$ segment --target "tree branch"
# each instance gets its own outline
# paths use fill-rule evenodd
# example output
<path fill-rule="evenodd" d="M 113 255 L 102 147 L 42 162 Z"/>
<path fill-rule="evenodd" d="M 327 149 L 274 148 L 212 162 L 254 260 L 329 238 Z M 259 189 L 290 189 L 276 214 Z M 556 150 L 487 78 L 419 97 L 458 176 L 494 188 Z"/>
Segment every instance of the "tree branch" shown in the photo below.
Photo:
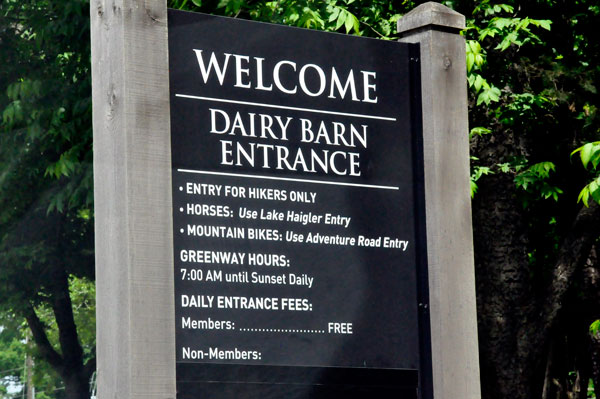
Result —
<path fill-rule="evenodd" d="M 382 34 L 374 28 L 374 27 L 367 23 L 362 21 L 358 21 L 362 24 L 367 26 L 368 27 L 375 33 L 379 36 L 383 38 L 387 37 L 386 36 Z"/>
<path fill-rule="evenodd" d="M 89 380 L 91 376 L 96 369 L 96 357 L 92 357 L 92 358 L 88 360 L 84 366 L 83 373 L 85 377 Z"/>
<path fill-rule="evenodd" d="M 56 352 L 49 341 L 43 324 L 38 317 L 33 306 L 30 305 L 26 311 L 25 318 L 32 333 L 33 340 L 34 340 L 43 359 L 45 360 L 55 369 L 60 373 L 61 375 L 64 367 L 64 361 L 60 354 Z"/>
<path fill-rule="evenodd" d="M 527 342 L 527 348 L 524 352 L 525 357 L 523 364 L 530 368 L 539 367 L 544 352 L 547 348 L 550 335 L 557 322 L 568 292 L 572 286 L 576 272 L 582 269 L 589 257 L 594 243 L 600 235 L 600 205 L 593 203 L 588 207 L 583 207 L 578 213 L 568 234 L 560 247 L 558 257 L 554 267 L 552 280 L 545 296 L 546 300 L 539 309 L 538 315 L 533 322 L 524 323 L 518 334 L 521 338 L 519 342 Z"/>
<path fill-rule="evenodd" d="M 79 342 L 78 335 L 73 313 L 72 304 L 70 296 L 68 277 L 63 267 L 58 265 L 52 276 L 53 281 L 51 285 L 53 293 L 52 294 L 51 304 L 57 324 L 59 335 L 59 340 L 65 366 L 71 373 L 82 369 L 83 365 L 83 350 Z"/>

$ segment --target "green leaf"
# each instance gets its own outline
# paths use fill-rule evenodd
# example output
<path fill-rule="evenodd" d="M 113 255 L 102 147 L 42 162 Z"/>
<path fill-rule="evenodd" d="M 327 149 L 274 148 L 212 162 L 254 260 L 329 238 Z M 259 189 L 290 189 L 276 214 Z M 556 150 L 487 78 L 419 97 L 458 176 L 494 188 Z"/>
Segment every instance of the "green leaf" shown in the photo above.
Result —
<path fill-rule="evenodd" d="M 345 22 L 347 18 L 347 13 L 345 10 L 341 9 L 340 10 L 336 25 L 335 30 L 338 30 Z"/>
<path fill-rule="evenodd" d="M 338 7 L 334 7 L 332 12 L 329 17 L 328 22 L 332 22 L 336 20 L 338 17 L 340 13 L 340 8 Z"/>
<path fill-rule="evenodd" d="M 481 75 L 477 75 L 474 83 L 474 87 L 477 93 L 478 92 L 480 91 L 485 81 L 482 77 Z"/>
<path fill-rule="evenodd" d="M 589 197 L 592 197 L 593 200 L 600 204 L 600 175 L 582 189 L 578 197 L 578 202 L 583 202 L 586 207 L 590 206 L 589 205 Z"/>
<path fill-rule="evenodd" d="M 468 74 L 467 79 L 469 87 L 473 86 L 474 83 L 476 78 L 476 75 L 472 74 Z"/>
<path fill-rule="evenodd" d="M 582 148 L 580 154 L 581 161 L 585 169 L 587 166 L 591 159 L 593 152 L 594 148 L 594 144 L 592 143 L 586 143 Z"/>
<path fill-rule="evenodd" d="M 470 192 L 471 198 L 474 198 L 474 196 L 476 193 L 478 189 L 478 187 L 476 183 L 472 180 L 470 182 Z"/>
<path fill-rule="evenodd" d="M 490 103 L 489 96 L 488 92 L 486 91 L 480 93 L 477 99 L 477 103 L 475 104 L 479 105 L 485 102 L 487 104 L 489 104 Z"/>
<path fill-rule="evenodd" d="M 483 175 L 494 174 L 490 167 L 484 166 L 475 166 L 472 173 L 471 178 L 474 182 L 475 181 L 479 180 Z"/>
<path fill-rule="evenodd" d="M 594 152 L 592 156 L 591 161 L 592 164 L 594 169 L 598 169 L 597 168 L 600 163 L 600 150 L 598 150 Z"/>
<path fill-rule="evenodd" d="M 496 46 L 495 49 L 500 49 L 498 50 L 503 51 L 509 48 L 510 46 L 514 41 L 508 36 L 504 38 L 501 43 Z"/>
<path fill-rule="evenodd" d="M 481 136 L 492 133 L 491 132 L 491 130 L 483 127 L 474 127 L 476 128 L 472 128 L 469 134 L 470 139 L 476 135 Z"/>
<path fill-rule="evenodd" d="M 600 204 L 600 181 L 597 180 L 590 183 L 590 187 L 589 190 L 590 194 L 595 201 Z"/>
<path fill-rule="evenodd" d="M 470 40 L 469 39 L 468 44 L 472 53 L 477 54 L 479 54 L 481 51 L 481 45 L 478 41 L 474 40 Z"/>
<path fill-rule="evenodd" d="M 499 99 L 501 92 L 498 88 L 494 87 L 491 87 L 489 91 L 490 91 L 490 97 L 491 101 L 499 101 Z"/>
<path fill-rule="evenodd" d="M 577 202 L 583 202 L 583 204 L 587 207 L 589 207 L 588 201 L 589 199 L 589 190 L 587 186 L 585 186 L 581 191 L 578 197 Z"/>
<path fill-rule="evenodd" d="M 486 28 L 479 31 L 479 40 L 483 40 L 488 36 L 494 38 L 497 32 L 495 29 L 488 28 Z"/>
<path fill-rule="evenodd" d="M 476 54 L 475 57 L 475 64 L 479 67 L 481 67 L 484 63 L 484 57 L 480 54 Z"/>
<path fill-rule="evenodd" d="M 499 89 L 494 86 L 489 86 L 483 79 L 482 85 L 483 89 L 478 97 L 477 101 L 477 105 L 484 103 L 488 106 L 491 102 L 495 102 L 499 101 L 499 99 L 501 92 Z"/>
<path fill-rule="evenodd" d="M 595 336 L 600 332 L 600 319 L 598 320 L 597 320 L 592 323 L 591 324 L 589 328 L 590 333 Z"/>
<path fill-rule="evenodd" d="M 584 165 L 586 168 L 588 163 L 591 161 L 595 169 L 598 165 L 599 160 L 596 158 L 600 157 L 600 141 L 595 141 L 593 142 L 587 143 L 571 152 L 570 156 L 572 157 L 576 153 L 580 152 L 580 156 L 583 164 L 584 159 L 588 161 Z M 586 154 L 583 153 L 586 152 Z"/>
<path fill-rule="evenodd" d="M 535 175 L 541 179 L 543 179 L 548 178 L 551 171 L 555 171 L 555 164 L 552 162 L 541 162 L 533 165 L 528 168 L 528 170 L 535 174 Z"/>
<path fill-rule="evenodd" d="M 470 72 L 472 68 L 475 63 L 475 57 L 473 53 L 469 52 L 467 55 L 466 61 L 467 63 L 467 71 Z"/>
<path fill-rule="evenodd" d="M 509 27 L 513 24 L 517 23 L 521 20 L 517 18 L 493 18 L 490 22 L 490 24 L 500 30 L 505 29 Z"/>
<path fill-rule="evenodd" d="M 354 25 L 354 23 L 353 19 L 355 18 L 353 15 L 346 11 L 346 16 L 344 24 L 346 32 L 346 33 L 350 33 Z"/>
<path fill-rule="evenodd" d="M 353 15 L 353 26 L 356 34 L 358 34 L 360 30 L 360 23 L 357 17 Z"/>
<path fill-rule="evenodd" d="M 541 27 L 547 30 L 551 30 L 551 27 L 552 21 L 548 20 L 538 20 L 540 28 Z"/>
<path fill-rule="evenodd" d="M 508 163 L 501 163 L 497 165 L 503 173 L 507 173 L 510 172 L 510 164 Z"/>
<path fill-rule="evenodd" d="M 472 172 L 470 182 L 471 182 L 470 187 L 471 197 L 473 197 L 476 192 L 477 192 L 478 188 L 476 181 L 478 181 L 483 175 L 494 174 L 490 167 L 484 166 L 474 166 L 472 170 Z"/>
<path fill-rule="evenodd" d="M 525 29 L 527 28 L 531 20 L 529 18 L 525 18 L 521 21 L 520 21 L 516 28 L 516 30 Z"/>

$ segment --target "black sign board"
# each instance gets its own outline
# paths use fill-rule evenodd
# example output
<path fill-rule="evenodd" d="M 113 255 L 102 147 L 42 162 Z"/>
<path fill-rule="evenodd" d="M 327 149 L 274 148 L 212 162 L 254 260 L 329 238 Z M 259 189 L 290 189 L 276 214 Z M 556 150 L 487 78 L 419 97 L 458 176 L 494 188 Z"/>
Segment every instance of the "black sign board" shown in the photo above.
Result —
<path fill-rule="evenodd" d="M 176 349 L 178 398 L 335 398 L 339 397 L 428 398 L 431 393 L 423 208 L 418 49 L 416 45 L 382 41 L 170 10 L 169 29 L 175 285 Z"/>

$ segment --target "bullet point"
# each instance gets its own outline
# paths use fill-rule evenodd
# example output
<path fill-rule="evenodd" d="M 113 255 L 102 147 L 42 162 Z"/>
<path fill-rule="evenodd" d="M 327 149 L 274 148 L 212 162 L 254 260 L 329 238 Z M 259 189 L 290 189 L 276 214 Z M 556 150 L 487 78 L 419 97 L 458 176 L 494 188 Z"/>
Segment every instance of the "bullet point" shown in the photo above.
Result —
<path fill-rule="evenodd" d="M 183 209 L 185 208 L 181 207 L 179 208 L 180 212 L 183 212 L 185 210 Z"/>
<path fill-rule="evenodd" d="M 183 187 L 181 185 L 179 188 L 180 191 L 183 191 Z"/>
<path fill-rule="evenodd" d="M 184 233 L 184 229 L 182 227 L 180 230 L 180 233 Z"/>

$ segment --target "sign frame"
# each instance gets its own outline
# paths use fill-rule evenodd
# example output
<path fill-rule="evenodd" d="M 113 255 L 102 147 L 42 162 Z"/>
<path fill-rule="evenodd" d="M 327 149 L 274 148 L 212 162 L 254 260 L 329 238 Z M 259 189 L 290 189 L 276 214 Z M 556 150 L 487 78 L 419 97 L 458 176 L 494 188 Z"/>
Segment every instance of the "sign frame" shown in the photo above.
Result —
<path fill-rule="evenodd" d="M 103 0 L 92 0 L 90 6 L 92 46 L 92 82 L 94 145 L 94 178 L 96 250 L 98 395 L 100 399 L 116 397 L 161 399 L 175 396 L 175 352 L 172 260 L 173 256 L 171 227 L 172 222 L 170 190 L 165 192 L 171 181 L 169 129 L 169 103 L 167 51 L 167 13 L 165 0 L 148 0 L 142 4 L 133 0 L 122 0 L 110 5 Z M 463 16 L 440 4 L 430 2 L 420 6 L 399 20 L 398 29 L 403 41 L 421 43 L 421 80 L 424 120 L 425 190 L 427 197 L 427 253 L 429 276 L 433 385 L 436 398 L 479 399 L 480 395 L 469 184 L 469 172 L 465 51 L 464 40 L 458 33 L 465 27 Z"/>
<path fill-rule="evenodd" d="M 308 31 L 300 29 L 247 21 L 242 21 L 229 18 L 184 12 L 175 10 L 169 10 L 170 19 L 169 24 L 173 24 L 173 29 L 182 29 L 180 33 L 170 38 L 171 87 L 171 133 L 177 136 L 172 138 L 173 160 L 173 184 L 175 257 L 176 305 L 179 299 L 178 293 L 188 291 L 181 291 L 181 283 L 177 283 L 179 267 L 185 267 L 185 264 L 179 265 L 177 251 L 183 245 L 179 243 L 186 240 L 179 237 L 179 225 L 195 218 L 187 216 L 182 217 L 177 209 L 183 200 L 179 200 L 181 189 L 185 191 L 185 182 L 178 177 L 178 172 L 197 172 L 197 168 L 206 169 L 214 166 L 215 173 L 226 175 L 223 171 L 230 171 L 236 172 L 239 170 L 226 167 L 217 167 L 218 160 L 216 158 L 210 162 L 194 162 L 194 157 L 201 158 L 211 157 L 211 153 L 218 153 L 220 148 L 204 149 L 200 152 L 196 151 L 196 147 L 208 147 L 207 141 L 211 139 L 210 134 L 196 136 L 198 127 L 201 132 L 208 131 L 208 119 L 211 120 L 212 133 L 217 132 L 216 125 L 224 123 L 221 115 L 226 113 L 217 108 L 222 101 L 239 104 L 232 95 L 240 95 L 240 92 L 222 90 L 229 83 L 233 86 L 233 82 L 228 82 L 226 76 L 233 78 L 232 74 L 226 75 L 229 58 L 229 54 L 234 54 L 233 57 L 244 57 L 247 61 L 251 56 L 234 55 L 244 51 L 251 54 L 257 49 L 247 42 L 233 49 L 221 43 L 208 49 L 203 45 L 198 46 L 196 40 L 192 39 L 193 35 L 197 34 L 202 43 L 217 43 L 216 37 L 210 37 L 212 31 L 219 32 L 228 31 L 225 41 L 230 37 L 251 37 L 255 35 L 264 39 L 268 34 L 272 37 L 299 36 L 296 41 L 319 42 L 323 47 L 334 48 L 341 46 L 349 46 L 359 40 L 363 47 L 368 44 L 383 43 L 374 39 L 354 38 L 331 33 Z M 409 87 L 407 91 L 408 96 L 404 101 L 410 101 L 409 114 L 401 116 L 410 121 L 411 148 L 410 153 L 413 159 L 409 181 L 412 187 L 406 189 L 414 193 L 414 202 L 413 219 L 408 222 L 415 224 L 415 239 L 412 244 L 417 246 L 415 253 L 416 279 L 414 283 L 417 296 L 418 307 L 416 324 L 414 327 L 418 330 L 419 342 L 419 361 L 418 376 L 420 381 L 415 383 L 419 388 L 419 398 L 427 399 L 431 398 L 431 348 L 429 332 L 429 306 L 427 276 L 426 253 L 425 205 L 424 196 L 422 142 L 421 123 L 422 119 L 421 112 L 419 53 L 418 45 L 406 46 L 408 52 L 406 56 L 408 61 L 406 72 L 410 77 L 406 79 Z M 403 384 L 407 379 L 390 374 L 392 370 L 381 369 L 376 366 L 370 366 L 366 369 L 357 368 L 345 369 L 339 365 L 324 365 L 320 368 L 314 366 L 304 365 L 297 368 L 272 365 L 265 365 L 255 364 L 251 365 L 235 364 L 206 364 L 190 366 L 178 361 L 177 366 L 178 384 L 178 391 L 182 398 L 188 398 L 181 391 L 185 388 L 194 392 L 194 382 L 189 382 L 195 379 L 199 382 L 202 380 L 211 382 L 211 384 L 232 382 L 231 377 L 237 385 L 245 380 L 248 385 L 244 390 L 245 394 L 249 395 L 248 391 L 254 382 L 264 384 L 272 380 L 271 375 L 276 374 L 282 375 L 279 385 L 286 381 L 290 383 L 311 385 L 309 378 L 316 378 L 312 385 L 328 385 L 343 386 L 343 375 L 346 379 L 346 385 L 352 385 L 354 390 L 360 385 L 357 380 L 366 386 L 374 384 L 378 386 L 385 385 L 387 380 L 378 377 L 378 372 L 382 375 L 389 375 L 387 384 Z M 286 104 L 283 108 L 295 110 L 306 110 L 310 104 L 300 101 L 299 107 L 295 99 L 277 98 L 270 100 L 274 95 L 269 93 L 268 97 L 261 97 L 258 93 L 256 101 L 253 96 L 242 98 L 241 104 L 257 104 L 261 106 L 270 101 L 276 104 Z M 190 100 L 209 101 L 211 113 L 210 118 L 206 117 L 199 119 L 193 114 L 198 113 L 185 104 Z M 188 80 L 201 80 L 200 73 L 206 86 L 211 72 L 214 72 L 213 79 L 218 78 L 219 85 L 207 90 L 205 85 L 191 85 L 192 89 L 188 87 Z M 192 46 L 196 55 L 198 64 L 186 68 L 182 65 L 186 63 L 184 50 L 192 56 Z M 278 52 L 270 50 L 273 46 L 258 45 L 262 57 L 266 54 L 277 54 L 280 58 L 285 57 Z M 177 144 L 179 132 L 184 132 L 190 130 L 189 134 L 197 143 L 188 140 L 181 144 Z M 189 396 L 204 394 L 216 398 L 217 390 L 212 391 L 199 391 Z M 215 49 L 222 49 L 221 57 L 226 56 L 224 64 L 219 65 Z M 240 79 L 239 63 L 236 77 L 236 87 L 244 85 Z M 256 76 L 259 81 L 257 87 L 264 87 L 270 84 L 262 82 L 263 78 Z M 191 153 L 181 164 L 179 153 Z M 197 33 L 191 30 L 191 26 L 206 27 Z M 260 58 L 260 68 L 267 68 L 265 58 Z M 219 99 L 222 91 L 228 92 L 229 96 L 224 100 Z M 404 46 L 399 43 L 385 43 L 387 47 Z M 241 172 L 257 172 L 251 168 L 241 169 Z M 238 135 L 241 131 L 245 132 L 243 125 L 239 125 L 237 131 Z M 314 60 L 314 54 L 312 54 L 311 65 L 321 64 Z M 273 179 L 280 175 L 269 172 L 268 175 Z M 309 91 L 310 84 L 306 82 L 302 87 Z M 284 46 L 288 44 L 285 38 L 279 46 Z M 328 44 L 322 43 L 327 39 L 336 44 Z M 177 327 L 178 335 L 186 330 Z M 371 162 L 378 162 L 376 153 Z M 250 78 L 252 71 L 247 71 L 246 75 Z M 346 109 L 337 108 L 339 114 Z M 185 235 L 185 227 L 181 229 L 181 234 Z M 212 65 L 208 63 L 209 51 Z M 341 52 L 348 52 L 353 51 L 348 48 Z M 185 91 L 189 94 L 179 94 L 179 91 Z M 286 143 L 288 148 L 295 143 Z M 290 244 L 286 244 L 285 248 L 291 249 Z M 203 376 L 194 378 L 194 373 Z M 204 105 L 198 105 L 196 109 L 201 109 Z M 331 96 L 334 94 L 332 82 Z M 196 97 L 197 92 L 204 97 Z M 301 178 L 301 174 L 292 175 Z M 175 108 L 177 110 L 176 114 L 172 115 Z M 176 310 L 177 315 L 183 310 Z M 292 117 L 288 117 L 288 124 L 292 118 Z M 197 164 L 202 165 L 190 169 Z M 289 64 L 293 61 L 283 61 Z M 223 148 L 223 158 L 226 152 Z M 195 334 L 201 337 L 201 332 Z M 182 324 L 177 320 L 176 325 Z M 186 37 L 184 41 L 179 37 Z M 182 83 L 175 84 L 175 80 Z M 236 118 L 240 115 L 236 111 Z M 394 97 L 396 102 L 401 101 Z M 260 373 L 256 370 L 265 370 Z M 257 397 L 263 395 L 256 393 Z M 195 58 L 191 63 L 196 63 Z M 186 337 L 186 342 L 191 342 Z M 312 87 L 315 87 L 313 79 Z M 177 97 L 185 97 L 183 100 Z M 378 105 L 378 108 L 386 108 Z M 208 308 L 205 312 L 211 312 Z M 252 86 L 250 81 L 248 87 Z M 237 175 L 243 177 L 239 172 Z M 200 65 L 200 72 L 197 70 Z M 230 134 L 234 133 L 233 128 Z M 180 212 L 184 207 L 179 208 Z M 207 303 L 202 306 L 209 306 Z M 202 50 L 194 49 L 198 47 Z M 305 57 L 303 61 L 308 61 Z M 265 156 L 265 166 L 267 161 Z M 391 165 L 386 165 L 391 169 Z M 188 235 L 190 230 L 188 225 Z M 182 335 L 182 340 L 186 336 Z M 180 71 L 189 71 L 185 73 Z M 218 74 L 219 70 L 222 74 Z M 328 395 L 332 395 L 331 391 Z"/>

